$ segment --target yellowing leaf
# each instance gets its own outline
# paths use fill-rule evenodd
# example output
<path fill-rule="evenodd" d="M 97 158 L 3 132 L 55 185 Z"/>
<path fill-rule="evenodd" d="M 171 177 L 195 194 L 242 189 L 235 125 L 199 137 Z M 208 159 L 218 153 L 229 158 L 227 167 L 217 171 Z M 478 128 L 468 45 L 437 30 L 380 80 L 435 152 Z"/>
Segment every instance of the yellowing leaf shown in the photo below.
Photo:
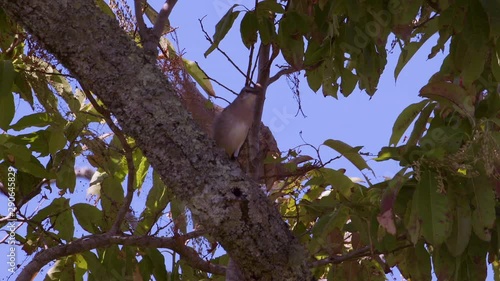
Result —
<path fill-rule="evenodd" d="M 183 59 L 184 64 L 188 72 L 202 88 L 207 94 L 211 96 L 215 96 L 215 93 L 211 83 L 209 79 L 205 73 L 199 66 L 197 63 L 186 59 Z"/>
<path fill-rule="evenodd" d="M 432 82 L 424 86 L 420 91 L 420 96 L 428 98 L 439 101 L 443 101 L 440 99 L 450 102 L 460 111 L 466 116 L 472 116 L 474 112 L 474 108 L 471 97 L 467 93 L 463 88 L 456 84 L 439 81 L 437 82 Z"/>

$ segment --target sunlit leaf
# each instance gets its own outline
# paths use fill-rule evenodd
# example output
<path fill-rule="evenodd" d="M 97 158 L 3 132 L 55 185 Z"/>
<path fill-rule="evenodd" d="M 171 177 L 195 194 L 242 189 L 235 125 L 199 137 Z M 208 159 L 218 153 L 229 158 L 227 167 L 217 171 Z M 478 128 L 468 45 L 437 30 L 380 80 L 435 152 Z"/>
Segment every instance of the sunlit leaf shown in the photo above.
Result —
<path fill-rule="evenodd" d="M 104 13 L 108 15 L 112 18 L 115 19 L 116 17 L 112 10 L 111 9 L 108 5 L 104 0 L 97 0 L 96 2 L 98 6 Z"/>
<path fill-rule="evenodd" d="M 211 96 L 215 96 L 215 92 L 213 88 L 210 80 L 206 74 L 199 66 L 197 63 L 183 58 L 183 62 L 188 72 L 202 88 L 207 94 Z"/>
<path fill-rule="evenodd" d="M 134 161 L 134 165 L 136 170 L 136 180 L 137 188 L 139 189 L 141 188 L 148 173 L 150 166 L 150 165 L 147 159 L 142 153 L 139 149 L 136 149 L 133 154 Z"/>
<path fill-rule="evenodd" d="M 41 113 L 36 113 L 29 115 L 24 116 L 20 119 L 19 119 L 17 123 L 13 124 L 10 128 L 14 130 L 19 131 L 29 127 L 44 127 L 49 125 L 54 121 L 51 115 L 47 113 L 43 112 L 39 112 Z"/>
<path fill-rule="evenodd" d="M 44 280 L 45 281 L 58 281 L 73 280 L 75 271 L 74 266 L 74 256 L 66 256 L 57 260 L 54 264 L 47 272 L 47 274 Z"/>

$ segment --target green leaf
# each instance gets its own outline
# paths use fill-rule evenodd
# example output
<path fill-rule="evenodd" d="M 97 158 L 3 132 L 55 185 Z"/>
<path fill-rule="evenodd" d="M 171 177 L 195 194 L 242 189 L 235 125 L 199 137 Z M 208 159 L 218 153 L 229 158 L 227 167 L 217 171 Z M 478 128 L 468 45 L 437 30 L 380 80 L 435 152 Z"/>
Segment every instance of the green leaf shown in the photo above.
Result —
<path fill-rule="evenodd" d="M 97 5 L 104 13 L 108 15 L 113 19 L 117 18 L 111 9 L 108 5 L 104 0 L 97 0 Z"/>
<path fill-rule="evenodd" d="M 341 83 L 341 93 L 346 97 L 348 97 L 353 91 L 358 81 L 358 80 L 357 76 L 353 74 L 350 70 L 346 69 L 342 69 L 341 72 L 341 78 L 342 76 Z"/>
<path fill-rule="evenodd" d="M 437 104 L 435 103 L 431 103 L 426 105 L 426 106 L 421 112 L 413 127 L 413 129 L 408 140 L 406 144 L 408 146 L 413 146 L 417 144 L 417 143 L 424 133 L 426 129 L 426 125 L 428 124 L 430 116 L 434 109 Z"/>
<path fill-rule="evenodd" d="M 404 220 L 407 231 L 408 231 L 410 240 L 414 245 L 417 244 L 421 236 L 421 228 L 422 228 L 420 219 L 419 218 L 419 208 L 418 203 L 419 203 L 415 195 L 405 212 L 405 220 Z M 414 195 L 418 193 L 414 191 Z"/>
<path fill-rule="evenodd" d="M 282 5 L 276 2 L 276 0 L 263 0 L 265 1 L 258 2 L 257 9 L 258 13 L 262 13 L 267 14 L 268 12 L 279 13 L 283 13 L 286 11 L 285 10 Z"/>
<path fill-rule="evenodd" d="M 146 255 L 142 257 L 147 257 L 152 262 L 153 268 L 153 275 L 155 278 L 155 280 L 168 280 L 167 275 L 168 277 L 165 265 L 165 257 L 158 249 L 150 248 L 145 249 Z"/>
<path fill-rule="evenodd" d="M 77 94 L 82 92 L 78 90 L 73 93 L 73 90 L 67 78 L 58 71 L 55 67 L 52 67 L 47 70 L 47 77 L 48 81 L 52 87 L 67 104 L 70 109 L 73 113 L 80 111 L 82 104 L 78 98 Z"/>
<path fill-rule="evenodd" d="M 483 6 L 484 10 L 488 16 L 488 18 L 490 29 L 490 38 L 496 38 L 500 36 L 500 2 L 496 1 L 484 0 L 480 0 L 480 2 Z"/>
<path fill-rule="evenodd" d="M 382 73 L 387 62 L 387 53 L 385 48 L 377 48 L 376 45 L 368 44 L 362 51 L 358 57 L 359 61 L 358 60 L 356 71 L 359 78 L 359 90 L 365 90 L 368 95 L 373 96 L 377 88 L 379 81 L 381 72 Z"/>
<path fill-rule="evenodd" d="M 382 147 L 381 150 L 376 158 L 373 159 L 376 161 L 385 161 L 390 159 L 398 161 L 400 161 L 402 150 L 402 148 L 400 147 Z"/>
<path fill-rule="evenodd" d="M 423 44 L 420 42 L 410 42 L 405 45 L 403 50 L 402 50 L 400 55 L 396 66 L 394 72 L 394 76 L 396 82 L 399 75 L 404 67 L 416 53 L 420 48 Z"/>
<path fill-rule="evenodd" d="M 425 248 L 424 243 L 420 242 L 414 247 L 409 247 L 388 255 L 387 260 L 389 265 L 396 265 L 400 271 L 403 277 L 409 280 L 419 280 L 417 281 L 431 280 L 431 271 L 430 256 Z"/>
<path fill-rule="evenodd" d="M 35 152 L 39 152 L 41 157 L 42 156 L 47 156 L 49 153 L 48 149 L 49 145 L 48 146 L 50 134 L 47 130 L 40 130 L 35 132 L 27 134 L 24 134 L 16 136 L 18 138 L 22 141 L 25 142 L 25 145 L 29 144 L 30 146 L 30 150 Z"/>
<path fill-rule="evenodd" d="M 278 40 L 279 46 L 281 49 L 282 54 L 286 61 L 293 67 L 299 69 L 302 67 L 304 60 L 304 47 L 303 30 L 301 30 L 301 23 L 306 24 L 304 19 L 297 13 L 287 14 L 279 23 Z"/>
<path fill-rule="evenodd" d="M 471 200 L 471 202 L 474 207 L 472 214 L 472 225 L 474 233 L 483 241 L 491 241 L 491 232 L 496 218 L 495 205 L 495 196 L 492 184 L 486 176 L 478 176 L 469 180 L 469 187 L 473 193 Z"/>
<path fill-rule="evenodd" d="M 429 102 L 429 100 L 424 100 L 420 102 L 412 104 L 405 108 L 400 114 L 393 125 L 392 134 L 390 138 L 389 145 L 397 145 L 397 144 L 403 135 L 418 115 Z"/>
<path fill-rule="evenodd" d="M 413 253 L 406 257 L 410 262 L 410 273 L 413 280 L 431 280 L 431 260 L 430 256 L 423 243 L 421 242 L 415 246 L 414 252 L 410 250 Z"/>
<path fill-rule="evenodd" d="M 3 9 L 0 9 L 0 34 L 2 34 L 2 40 L 0 40 L 0 47 L 2 51 L 3 52 L 9 48 L 13 42 L 14 40 L 14 36 L 16 33 L 16 25 L 14 21 L 9 18 L 6 14 Z"/>
<path fill-rule="evenodd" d="M 342 230 L 346 223 L 349 218 L 350 211 L 346 206 L 342 206 L 325 215 L 321 216 L 312 229 L 312 233 L 316 238 L 325 236 L 330 233 L 333 229 L 337 228 Z"/>
<path fill-rule="evenodd" d="M 135 149 L 133 153 L 134 165 L 136 169 L 136 186 L 139 190 L 141 188 L 144 182 L 146 176 L 149 170 L 150 165 L 147 159 L 143 154 L 141 150 L 137 149 Z"/>
<path fill-rule="evenodd" d="M 97 208 L 89 204 L 82 203 L 78 203 L 72 206 L 73 213 L 78 222 L 79 225 L 86 231 L 93 234 L 101 233 L 104 231 L 103 226 L 104 225 L 102 212 Z"/>
<path fill-rule="evenodd" d="M 14 81 L 14 86 L 13 91 L 18 93 L 22 99 L 29 103 L 33 110 L 33 108 L 34 103 L 32 89 L 25 76 L 23 73 L 17 72 Z"/>
<path fill-rule="evenodd" d="M 29 160 L 26 161 L 21 158 L 17 158 L 13 166 L 22 171 L 33 175 L 40 178 L 46 178 L 50 176 L 45 168 L 36 157 L 32 156 L 30 156 Z"/>
<path fill-rule="evenodd" d="M 483 72 L 485 64 L 487 60 L 487 52 L 488 50 L 486 46 L 484 46 L 481 48 L 476 50 L 475 48 L 468 48 L 466 55 L 463 60 L 462 65 L 463 69 L 462 70 L 462 83 L 465 87 L 469 87 L 476 80 L 480 77 Z"/>
<path fill-rule="evenodd" d="M 54 121 L 51 114 L 44 112 L 40 112 L 42 113 L 37 113 L 25 116 L 22 117 L 17 123 L 10 126 L 11 129 L 18 131 L 25 129 L 29 127 L 44 127 L 50 125 Z"/>
<path fill-rule="evenodd" d="M 243 18 L 240 25 L 240 31 L 243 44 L 249 49 L 251 46 L 257 42 L 258 23 L 258 19 L 255 13 L 256 12 L 251 11 L 246 13 Z"/>
<path fill-rule="evenodd" d="M 65 198 L 55 198 L 47 207 L 43 208 L 32 218 L 33 222 L 41 222 L 46 219 L 49 219 L 54 229 L 59 231 L 59 236 L 67 241 L 71 241 L 74 231 L 74 225 L 70 207 L 69 206 L 69 199 Z M 32 230 L 29 229 L 31 226 L 28 229 L 28 233 L 32 233 Z"/>
<path fill-rule="evenodd" d="M 54 154 L 61 150 L 66 146 L 67 142 L 67 140 L 64 134 L 64 130 L 58 126 L 57 125 L 53 125 L 49 127 L 47 131 L 50 133 L 49 140 L 49 153 Z"/>
<path fill-rule="evenodd" d="M 325 169 L 321 169 L 321 172 L 324 178 L 325 183 L 332 186 L 335 190 L 338 190 L 341 194 L 347 198 L 349 198 L 352 193 L 352 189 L 354 186 L 354 184 L 351 179 L 350 179 L 341 172 L 336 170 L 323 168 Z"/>
<path fill-rule="evenodd" d="M 304 64 L 306 71 L 311 70 L 322 69 L 321 67 L 323 62 L 328 55 L 331 50 L 329 44 L 321 45 L 314 41 L 309 41 L 307 45 L 306 51 L 304 55 Z M 348 71 L 350 70 L 345 70 Z"/>
<path fill-rule="evenodd" d="M 261 42 L 266 45 L 272 43 L 274 40 L 276 36 L 276 32 L 275 28 L 274 23 L 269 17 L 270 16 L 264 15 L 266 16 L 262 16 L 258 17 L 258 26 L 260 38 Z"/>
<path fill-rule="evenodd" d="M 153 173 L 153 185 L 151 189 L 148 194 L 145 206 L 146 206 L 140 217 L 140 220 L 136 229 L 135 232 L 136 235 L 144 235 L 148 233 L 153 225 L 158 219 L 172 197 L 172 195 L 168 188 L 164 185 L 157 173 Z"/>
<path fill-rule="evenodd" d="M 464 252 L 466 248 L 469 243 L 470 236 L 472 232 L 471 216 L 471 212 L 470 205 L 468 201 L 464 196 L 456 196 L 455 207 L 453 211 L 454 213 L 454 217 L 451 235 L 446 241 L 446 246 L 449 251 L 454 257 L 458 257 Z"/>
<path fill-rule="evenodd" d="M 304 42 L 302 38 L 298 39 L 288 38 L 282 38 L 280 41 L 280 45 L 282 54 L 286 61 L 294 68 L 299 69 L 303 65 L 304 55 Z"/>
<path fill-rule="evenodd" d="M 69 241 L 73 240 L 74 230 L 75 230 L 75 226 L 73 218 L 72 213 L 69 206 L 69 200 L 64 201 L 64 211 L 61 212 L 53 222 L 54 224 L 55 222 L 54 228 L 59 231 L 59 237 L 67 241 Z"/>
<path fill-rule="evenodd" d="M 417 200 L 419 214 L 422 224 L 422 233 L 427 242 L 435 246 L 442 244 L 449 236 L 451 229 L 452 216 L 449 197 L 444 192 L 439 190 L 438 181 L 434 172 L 423 170 L 420 175 L 420 179 L 414 196 L 414 200 Z"/>
<path fill-rule="evenodd" d="M 48 270 L 45 278 L 44 281 L 57 281 L 74 280 L 75 269 L 74 268 L 74 256 L 67 256 L 59 259 L 54 263 L 53 267 Z"/>
<path fill-rule="evenodd" d="M 75 280 L 81 280 L 83 281 L 83 276 L 89 272 L 90 270 L 88 266 L 88 264 L 84 257 L 80 254 L 76 254 L 75 256 L 74 254 L 75 260 Z"/>
<path fill-rule="evenodd" d="M 398 62 L 395 68 L 394 73 L 394 77 L 396 81 L 401 71 L 404 67 L 420 48 L 423 44 L 437 32 L 438 32 L 438 25 L 437 21 L 429 21 L 423 28 L 418 30 L 422 35 L 420 39 L 416 42 L 410 42 L 406 44 L 399 57 Z"/>
<path fill-rule="evenodd" d="M 474 110 L 474 106 L 471 98 L 467 93 L 465 89 L 456 84 L 442 81 L 432 82 L 424 86 L 420 91 L 420 96 L 432 99 L 438 101 L 445 101 L 449 102 L 458 110 L 464 115 L 468 117 L 473 116 Z"/>
<path fill-rule="evenodd" d="M 182 58 L 185 67 L 188 72 L 202 88 L 207 94 L 214 97 L 215 96 L 215 92 L 213 88 L 210 80 L 204 71 L 199 67 L 198 63 Z"/>
<path fill-rule="evenodd" d="M 465 24 L 464 28 L 462 32 L 463 38 L 466 38 L 468 47 L 478 50 L 482 48 L 487 44 L 490 33 L 490 26 L 488 22 L 488 16 L 479 2 L 480 1 L 471 1 L 468 8 L 465 20 Z"/>
<path fill-rule="evenodd" d="M 437 280 L 452 280 L 455 273 L 455 269 L 459 267 L 460 259 L 452 256 L 448 251 L 444 244 L 443 246 L 434 248 L 432 258 L 434 268 Z"/>
<path fill-rule="evenodd" d="M 228 11 L 221 19 L 217 24 L 215 33 L 213 37 L 213 43 L 209 48 L 204 54 L 206 58 L 212 51 L 216 49 L 227 34 L 231 28 L 240 11 L 233 11 L 235 7 L 239 6 L 238 4 L 234 4 Z"/>
<path fill-rule="evenodd" d="M 365 160 L 360 156 L 359 151 L 362 147 L 356 147 L 354 148 L 343 142 L 338 140 L 328 139 L 330 140 L 326 140 L 323 144 L 335 150 L 343 156 L 348 160 L 355 166 L 360 170 L 367 169 L 371 170 L 371 169 L 367 164 Z"/>
<path fill-rule="evenodd" d="M 124 191 L 122 186 L 119 181 L 111 176 L 110 176 L 101 181 L 101 204 L 105 222 L 111 224 L 115 219 L 117 213 L 120 207 L 123 203 L 124 197 Z"/>
<path fill-rule="evenodd" d="M 32 198 L 42 192 L 40 185 L 44 180 L 43 178 L 39 178 L 27 173 L 18 170 L 16 176 L 16 203 L 18 204 L 18 208 L 23 204 L 27 203 L 27 200 Z"/>
<path fill-rule="evenodd" d="M 9 125 L 12 120 L 14 116 L 15 110 L 14 99 L 12 91 L 12 87 L 14 82 L 15 73 L 12 61 L 8 60 L 1 60 L 0 63 L 0 120 L 0 129 L 7 130 Z"/>
<path fill-rule="evenodd" d="M 7 143 L 4 145 L 7 150 L 7 154 L 9 155 L 9 158 L 13 157 L 12 163 L 13 162 L 19 161 L 23 161 L 25 162 L 30 161 L 32 156 L 31 152 L 27 147 L 23 145 L 19 145 L 12 143 Z"/>
<path fill-rule="evenodd" d="M 471 236 L 470 244 L 467 250 L 467 255 L 462 256 L 462 263 L 461 263 L 457 273 L 460 278 L 457 280 L 462 280 L 466 281 L 473 280 L 487 280 L 487 264 L 486 266 L 488 250 L 497 251 L 498 248 L 495 247 L 495 250 L 487 243 L 478 239 L 478 237 L 474 235 Z M 496 258 L 491 257 L 490 261 L 496 260 Z"/>
<path fill-rule="evenodd" d="M 75 169 L 75 158 L 69 155 L 64 157 L 56 174 L 56 180 L 57 186 L 61 189 L 68 189 L 72 193 L 74 192 L 76 184 L 76 177 L 74 169 Z"/>
<path fill-rule="evenodd" d="M 316 68 L 312 70 L 305 69 L 306 73 L 305 75 L 309 86 L 314 92 L 316 92 L 321 88 L 322 84 L 323 76 L 322 77 L 323 72 L 321 68 Z"/>

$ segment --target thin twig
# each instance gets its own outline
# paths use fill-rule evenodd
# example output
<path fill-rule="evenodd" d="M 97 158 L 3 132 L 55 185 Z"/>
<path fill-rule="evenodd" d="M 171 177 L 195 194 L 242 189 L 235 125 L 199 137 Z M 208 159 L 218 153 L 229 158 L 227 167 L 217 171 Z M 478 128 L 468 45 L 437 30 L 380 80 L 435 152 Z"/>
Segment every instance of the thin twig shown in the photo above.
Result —
<path fill-rule="evenodd" d="M 324 259 L 315 261 L 310 263 L 310 267 L 316 267 L 323 266 L 329 264 L 338 264 L 344 262 L 348 260 L 357 259 L 362 257 L 366 257 L 379 254 L 384 254 L 378 251 L 372 251 L 371 246 L 365 246 L 365 247 L 352 251 L 346 254 L 341 256 L 331 257 Z M 390 252 L 394 252 L 413 246 L 409 244 L 398 247 Z"/>
<path fill-rule="evenodd" d="M 269 85 L 277 81 L 281 76 L 290 74 L 300 70 L 295 69 L 291 67 L 287 67 L 289 68 L 283 68 L 276 73 L 276 74 L 269 78 L 269 80 L 268 85 Z"/>
<path fill-rule="evenodd" d="M 257 55 L 255 58 L 254 65 L 250 75 L 250 77 L 254 77 L 254 74 L 256 69 L 258 65 L 257 60 L 258 62 L 259 56 Z M 259 43 L 259 49 L 258 47 L 257 54 L 261 54 L 260 53 L 261 45 Z"/>
<path fill-rule="evenodd" d="M 109 111 L 100 106 L 89 91 L 83 90 L 92 105 L 103 117 L 107 124 L 113 132 L 120 142 L 124 150 L 124 155 L 126 159 L 127 163 L 128 172 L 127 185 L 127 190 L 125 198 L 123 203 L 117 214 L 116 218 L 109 232 L 111 234 L 116 234 L 120 229 L 120 227 L 130 207 L 135 189 L 134 186 L 136 169 L 133 160 L 133 149 L 128 143 L 125 136 L 121 130 L 115 124 L 111 118 Z"/>
<path fill-rule="evenodd" d="M 215 48 L 221 53 L 221 54 L 225 56 L 228 61 L 246 78 L 247 78 L 246 74 L 242 71 L 230 57 L 223 51 L 218 47 Z M 201 19 L 199 19 L 199 21 L 202 31 L 205 35 L 205 37 L 209 42 L 210 44 L 214 44 L 213 40 L 211 38 L 204 28 L 204 27 L 202 22 L 203 18 Z"/>
<path fill-rule="evenodd" d="M 247 74 L 246 75 L 247 79 L 245 85 L 246 86 L 250 86 L 251 81 L 253 76 L 251 75 L 252 63 L 254 50 L 254 46 L 253 44 L 250 48 L 250 52 L 248 62 Z"/>

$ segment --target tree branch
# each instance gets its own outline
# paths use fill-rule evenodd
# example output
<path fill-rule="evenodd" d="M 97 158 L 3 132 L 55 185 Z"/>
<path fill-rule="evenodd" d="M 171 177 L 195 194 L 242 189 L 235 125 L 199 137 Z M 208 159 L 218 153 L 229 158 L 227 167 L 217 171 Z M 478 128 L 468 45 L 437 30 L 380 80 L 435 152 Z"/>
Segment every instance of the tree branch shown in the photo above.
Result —
<path fill-rule="evenodd" d="M 155 39 L 155 44 L 157 44 L 164 31 L 164 27 L 167 25 L 169 17 L 178 0 L 168 0 L 170 1 L 165 1 L 159 13 L 156 21 L 153 28 L 153 35 Z"/>
<path fill-rule="evenodd" d="M 213 264 L 202 259 L 198 255 L 195 250 L 182 243 L 187 240 L 184 236 L 164 238 L 164 237 L 116 235 L 100 234 L 75 240 L 68 244 L 53 247 L 43 250 L 35 255 L 35 256 L 24 268 L 16 280 L 21 281 L 29 281 L 44 266 L 51 261 L 67 256 L 91 250 L 93 249 L 106 247 L 117 244 L 127 246 L 133 246 L 147 248 L 167 248 L 179 253 L 184 260 L 192 267 L 207 272 L 220 275 L 225 275 L 225 268 L 219 265 Z M 187 236 L 192 238 L 192 235 Z"/>
<path fill-rule="evenodd" d="M 269 78 L 268 85 L 269 85 L 277 81 L 281 76 L 293 73 L 300 70 L 295 69 L 291 67 L 287 67 L 289 68 L 284 68 L 278 71 L 276 74 Z"/>
<path fill-rule="evenodd" d="M 152 29 L 149 29 L 146 25 L 143 16 L 143 9 L 144 0 L 134 0 L 134 6 L 137 23 L 138 31 L 145 50 L 152 57 L 156 58 L 156 49 L 161 36 L 162 36 L 164 29 L 168 22 L 169 17 L 178 0 L 173 0 L 167 1 L 163 4 L 162 8 L 159 13 Z"/>
<path fill-rule="evenodd" d="M 189 208 L 196 219 L 206 230 L 208 234 L 216 239 L 240 266 L 246 279 L 269 280 L 310 280 L 311 274 L 306 262 L 308 255 L 303 247 L 290 231 L 276 208 L 259 188 L 256 182 L 249 180 L 235 162 L 231 162 L 221 150 L 216 148 L 214 141 L 202 133 L 182 104 L 178 96 L 156 65 L 119 26 L 118 22 L 101 11 L 92 0 L 52 0 L 0 0 L 0 5 L 9 17 L 21 24 L 41 41 L 46 48 L 76 77 L 82 86 L 96 94 L 117 119 L 124 133 L 134 138 L 148 160 L 177 198 Z"/>
<path fill-rule="evenodd" d="M 141 38 L 142 42 L 147 42 L 149 39 L 148 33 L 148 29 L 145 23 L 143 16 L 143 6 L 144 0 L 134 0 L 134 7 L 137 24 L 138 33 Z"/>

